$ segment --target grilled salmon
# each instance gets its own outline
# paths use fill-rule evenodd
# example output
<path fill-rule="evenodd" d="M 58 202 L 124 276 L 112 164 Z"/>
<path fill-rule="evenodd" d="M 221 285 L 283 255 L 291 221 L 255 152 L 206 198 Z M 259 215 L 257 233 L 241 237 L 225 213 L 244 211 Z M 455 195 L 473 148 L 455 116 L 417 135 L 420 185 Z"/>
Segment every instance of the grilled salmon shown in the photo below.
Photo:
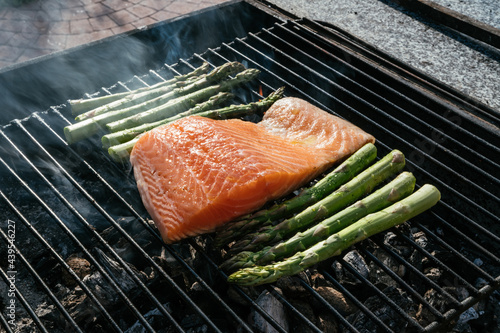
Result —
<path fill-rule="evenodd" d="M 321 173 L 337 161 L 351 154 L 368 142 L 375 142 L 374 137 L 348 122 L 332 115 L 299 98 L 283 98 L 272 105 L 258 124 L 237 119 L 216 120 L 195 116 L 186 117 L 175 122 L 155 129 L 143 135 L 135 145 L 130 158 L 138 188 L 144 205 L 154 221 L 164 241 L 170 243 L 192 236 L 213 231 L 228 221 L 257 209 L 270 200 L 278 198 L 294 190 Z"/>

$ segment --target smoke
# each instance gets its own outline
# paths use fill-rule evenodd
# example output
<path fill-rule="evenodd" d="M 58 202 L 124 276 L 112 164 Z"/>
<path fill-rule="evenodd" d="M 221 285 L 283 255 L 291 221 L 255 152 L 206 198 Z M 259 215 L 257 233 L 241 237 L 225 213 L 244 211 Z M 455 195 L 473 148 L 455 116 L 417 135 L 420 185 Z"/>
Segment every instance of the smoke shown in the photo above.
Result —
<path fill-rule="evenodd" d="M 0 73 L 0 99 L 3 103 L 3 109 L 0 115 L 0 124 L 4 124 L 12 119 L 25 117 L 35 111 L 45 110 L 52 105 L 58 105 L 64 103 L 71 98 L 80 98 L 86 92 L 93 92 L 104 86 L 109 86 L 118 81 L 127 79 L 136 74 L 145 72 L 151 64 L 152 47 L 147 45 L 143 41 L 131 36 L 124 36 L 103 42 L 98 42 L 36 59 Z"/>
<path fill-rule="evenodd" d="M 204 53 L 207 49 L 217 47 L 224 42 L 230 42 L 236 37 L 244 37 L 248 32 L 257 31 L 264 25 L 269 25 L 268 20 L 275 20 L 266 16 L 259 20 L 255 20 L 255 8 L 245 3 L 238 3 L 210 8 L 151 26 L 150 28 L 116 36 L 37 58 L 0 71 L 0 99 L 2 103 L 2 112 L 0 112 L 0 126 L 14 119 L 23 118 L 36 111 L 46 110 L 51 106 L 63 104 L 69 99 L 81 98 L 86 93 L 93 93 L 103 87 L 110 87 L 118 81 L 127 81 L 135 75 L 145 74 L 151 69 L 157 69 L 165 64 L 176 64 L 181 58 L 188 59 L 196 53 Z M 50 28 L 50 15 L 39 18 Z M 22 29 L 27 32 L 37 27 L 27 26 Z M 51 13 L 48 7 L 43 13 Z"/>

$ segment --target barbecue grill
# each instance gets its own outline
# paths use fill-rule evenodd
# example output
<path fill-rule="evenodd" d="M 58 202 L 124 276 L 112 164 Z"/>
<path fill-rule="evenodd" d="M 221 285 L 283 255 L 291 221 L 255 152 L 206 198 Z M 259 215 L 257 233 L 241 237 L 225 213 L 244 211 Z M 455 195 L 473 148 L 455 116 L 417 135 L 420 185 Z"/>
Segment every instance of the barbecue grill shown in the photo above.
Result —
<path fill-rule="evenodd" d="M 0 323 L 7 332 L 30 331 L 220 332 L 266 331 L 427 332 L 449 331 L 457 324 L 482 316 L 476 328 L 491 329 L 495 323 L 493 312 L 500 284 L 499 155 L 500 120 L 498 112 L 392 58 L 335 26 L 296 17 L 277 8 L 251 1 L 231 3 L 151 26 L 145 29 L 39 59 L 0 74 L 2 79 L 18 86 L 28 83 L 30 94 L 19 93 L 6 102 L 11 117 L 0 129 L 0 254 Z M 417 187 L 430 182 L 440 189 L 443 199 L 432 209 L 401 226 L 375 236 L 301 274 L 252 289 L 226 284 L 226 274 L 217 267 L 222 261 L 220 249 L 212 247 L 212 235 L 199 236 L 170 246 L 163 243 L 142 204 L 128 163 L 114 163 L 101 148 L 99 136 L 69 146 L 64 142 L 63 127 L 73 122 L 67 99 L 113 93 L 149 85 L 188 72 L 205 62 L 215 67 L 231 60 L 262 71 L 258 80 L 237 91 L 239 102 L 255 101 L 284 85 L 288 96 L 300 97 L 359 126 L 376 137 L 379 157 L 397 148 L 407 156 L 407 169 L 416 174 Z M 57 92 L 48 89 L 38 74 L 59 67 L 76 68 L 87 75 L 82 86 L 68 84 L 58 70 L 51 79 L 62 80 Z M 126 69 L 102 76 L 100 72 L 117 59 L 104 59 L 105 52 L 115 53 Z M 124 53 L 130 43 L 146 45 L 145 58 L 138 61 Z M 208 26 L 217 27 L 217 33 L 208 35 L 202 31 Z"/>

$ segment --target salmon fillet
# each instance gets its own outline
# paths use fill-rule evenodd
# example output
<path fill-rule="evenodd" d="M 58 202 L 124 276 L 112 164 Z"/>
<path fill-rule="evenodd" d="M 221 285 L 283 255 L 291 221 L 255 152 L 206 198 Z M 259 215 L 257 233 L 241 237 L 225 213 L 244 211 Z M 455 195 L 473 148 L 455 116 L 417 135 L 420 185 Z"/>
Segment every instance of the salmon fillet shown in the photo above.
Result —
<path fill-rule="evenodd" d="M 212 231 L 234 218 L 257 209 L 270 200 L 278 198 L 292 191 L 318 175 L 337 161 L 351 154 L 368 142 L 375 142 L 374 137 L 350 123 L 332 115 L 298 98 L 283 98 L 275 103 L 265 114 L 262 121 L 257 124 L 236 119 L 216 120 L 195 116 L 186 117 L 175 122 L 155 129 L 143 135 L 135 145 L 130 158 L 138 188 L 145 207 L 155 223 L 164 241 L 170 243 L 192 236 Z"/>

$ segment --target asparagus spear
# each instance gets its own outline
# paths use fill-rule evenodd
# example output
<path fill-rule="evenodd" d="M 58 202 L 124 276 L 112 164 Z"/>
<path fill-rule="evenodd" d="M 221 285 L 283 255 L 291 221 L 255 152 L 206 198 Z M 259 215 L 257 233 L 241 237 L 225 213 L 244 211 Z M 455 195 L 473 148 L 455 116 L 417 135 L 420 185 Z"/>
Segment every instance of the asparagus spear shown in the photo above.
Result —
<path fill-rule="evenodd" d="M 146 123 L 142 125 L 116 132 L 104 135 L 101 140 L 103 144 L 103 147 L 108 148 L 113 145 L 127 142 L 133 139 L 139 135 L 154 128 L 189 115 L 196 114 L 213 109 L 216 106 L 225 102 L 234 97 L 234 95 L 228 92 L 221 92 L 214 96 L 213 96 L 208 100 L 198 104 L 194 107 L 186 111 L 165 119 L 152 123 Z"/>
<path fill-rule="evenodd" d="M 241 105 L 232 105 L 221 109 L 213 110 L 213 107 L 217 104 L 223 103 L 226 99 L 224 98 L 228 93 L 222 92 L 212 98 L 208 101 L 197 105 L 193 108 L 171 117 L 151 123 L 146 123 L 142 125 L 116 132 L 104 135 L 102 139 L 103 145 L 108 147 L 112 145 L 116 145 L 130 141 L 139 135 L 154 128 L 174 121 L 181 118 L 196 114 L 197 115 L 210 118 L 217 118 L 222 116 L 229 117 L 236 117 L 243 114 L 251 113 L 263 110 L 267 108 L 283 96 L 284 87 L 282 87 L 272 93 L 262 101 L 258 102 Z"/>
<path fill-rule="evenodd" d="M 324 241 L 318 243 L 303 252 L 299 252 L 286 260 L 265 266 L 260 266 L 245 268 L 238 271 L 232 274 L 228 277 L 228 282 L 246 286 L 253 286 L 273 282 L 282 277 L 296 274 L 318 263 L 331 257 L 339 255 L 342 251 L 359 242 L 373 235 L 403 223 L 408 220 L 429 209 L 437 203 L 440 199 L 440 192 L 432 185 L 426 184 L 414 193 L 398 202 L 378 212 L 374 213 L 368 215 L 342 230 L 330 236 Z"/>
<path fill-rule="evenodd" d="M 260 72 L 258 69 L 247 69 L 242 72 L 238 73 L 235 77 L 221 82 L 218 84 L 207 87 L 193 92 L 178 99 L 178 101 L 172 101 L 162 106 L 145 111 L 140 113 L 123 119 L 108 123 L 106 126 L 110 132 L 114 132 L 137 126 L 146 123 L 158 121 L 174 114 L 180 112 L 179 106 L 182 105 L 182 111 L 188 109 L 209 96 L 216 94 L 221 91 L 227 91 L 240 84 L 254 79 Z M 172 114 L 172 109 L 176 110 Z"/>
<path fill-rule="evenodd" d="M 257 252 L 249 252 L 245 251 L 239 253 L 222 264 L 220 267 L 227 271 L 234 271 L 241 268 L 267 264 L 273 261 L 276 261 L 292 255 L 297 252 L 302 251 L 319 242 L 325 239 L 329 236 L 339 231 L 365 216 L 380 210 L 392 204 L 409 195 L 413 192 L 415 184 L 415 177 L 409 172 L 403 172 L 392 181 L 375 192 L 333 215 L 303 232 L 299 232 L 295 236 L 272 247 L 267 247 Z"/>
<path fill-rule="evenodd" d="M 282 203 L 277 204 L 271 207 L 243 217 L 236 221 L 229 224 L 225 225 L 223 229 L 217 232 L 214 241 L 214 245 L 220 247 L 262 226 L 269 225 L 274 221 L 291 215 L 313 204 L 322 199 L 343 184 L 350 180 L 365 168 L 376 158 L 377 150 L 374 144 L 368 143 L 359 149 L 346 160 L 319 181 L 313 186 L 305 189 L 296 196 Z"/>
<path fill-rule="evenodd" d="M 206 79 L 204 74 L 203 76 L 195 78 L 194 81 L 189 81 L 175 82 L 169 85 L 162 85 L 158 87 L 127 94 L 127 95 L 117 100 L 88 111 L 79 115 L 74 119 L 77 121 L 83 121 L 111 111 L 123 109 L 140 105 L 144 108 L 149 108 L 157 106 L 163 103 L 170 98 L 167 94 L 175 89 L 191 85 L 195 82 Z"/>
<path fill-rule="evenodd" d="M 207 73 L 209 69 L 209 64 L 205 61 L 201 66 L 186 74 L 173 77 L 172 79 L 164 81 L 148 87 L 141 88 L 131 91 L 96 97 L 95 98 L 71 100 L 68 101 L 71 107 L 72 113 L 75 116 L 79 115 L 112 102 L 123 98 L 129 95 L 144 91 L 174 84 L 175 83 L 184 81 Z"/>
<path fill-rule="evenodd" d="M 215 69 L 203 79 L 198 80 L 191 84 L 185 87 L 177 88 L 155 99 L 144 102 L 124 109 L 111 111 L 99 115 L 68 126 L 64 128 L 65 137 L 68 143 L 73 143 L 89 137 L 97 132 L 105 125 L 111 122 L 143 112 L 148 109 L 148 105 L 152 103 L 164 103 L 171 102 L 177 97 L 176 101 L 183 100 L 181 101 L 190 102 L 188 96 L 197 93 L 198 100 L 205 99 L 217 93 L 218 91 L 205 90 L 201 88 L 212 82 L 220 81 L 228 75 L 242 70 L 243 65 L 234 61 L 233 63 L 227 63 Z M 172 116 L 177 109 L 171 107 Z M 184 99 L 179 99 L 184 96 Z"/>
<path fill-rule="evenodd" d="M 259 102 L 252 103 L 245 105 L 234 105 L 224 108 L 215 110 L 211 110 L 199 113 L 196 115 L 210 118 L 225 117 L 234 117 L 262 110 L 268 108 L 275 101 L 281 98 L 284 90 L 284 87 L 278 89 L 263 100 Z M 128 158 L 131 151 L 136 142 L 139 140 L 140 134 L 130 141 L 120 144 L 112 146 L 108 149 L 108 152 L 115 161 L 119 161 Z M 175 116 L 161 121 L 166 123 L 177 120 L 179 116 Z M 186 116 L 190 114 L 190 109 L 184 113 L 178 115 L 186 114 Z"/>
<path fill-rule="evenodd" d="M 393 150 L 379 161 L 359 174 L 350 181 L 323 199 L 312 205 L 296 215 L 274 226 L 266 226 L 254 233 L 249 234 L 233 245 L 229 252 L 233 254 L 244 251 L 256 251 L 261 249 L 265 246 L 280 241 L 293 233 L 304 229 L 310 225 L 331 215 L 350 204 L 363 195 L 371 192 L 373 188 L 389 177 L 402 169 L 405 164 L 405 159 L 403 154 L 398 150 Z"/>

